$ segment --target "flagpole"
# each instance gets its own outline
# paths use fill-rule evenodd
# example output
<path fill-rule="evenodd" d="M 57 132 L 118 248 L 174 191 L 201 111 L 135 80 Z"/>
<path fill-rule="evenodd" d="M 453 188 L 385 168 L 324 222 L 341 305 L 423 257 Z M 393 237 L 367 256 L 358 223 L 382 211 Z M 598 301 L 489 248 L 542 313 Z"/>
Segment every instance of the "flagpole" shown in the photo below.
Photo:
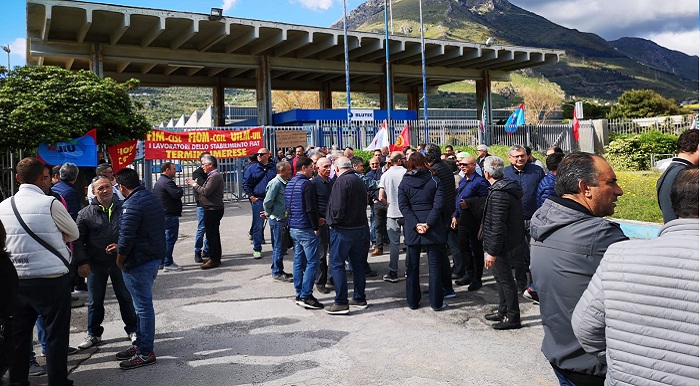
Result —
<path fill-rule="evenodd" d="M 347 118 L 347 123 L 348 129 L 350 128 L 352 115 L 351 108 L 350 83 L 349 60 L 348 34 L 347 17 L 347 0 L 343 0 L 344 20 L 344 45 L 345 65 L 346 87 Z M 342 148 L 342 126 L 340 129 L 338 141 L 339 143 L 339 148 Z"/>
<path fill-rule="evenodd" d="M 429 144 L 428 114 L 427 89 L 426 67 L 425 58 L 424 24 L 423 24 L 422 1 L 423 0 L 419 0 L 420 31 L 421 43 L 421 57 L 423 92 L 423 106 L 425 141 L 425 142 Z"/>
<path fill-rule="evenodd" d="M 384 1 L 385 8 L 384 12 L 385 30 L 385 51 L 386 73 L 386 90 L 387 94 L 386 98 L 387 104 L 387 130 L 390 134 L 389 137 L 389 141 L 393 143 L 394 137 L 392 120 L 392 116 L 391 112 L 393 107 L 393 102 L 391 85 L 390 66 L 389 32 L 388 23 L 388 11 L 387 6 L 388 0 Z"/>

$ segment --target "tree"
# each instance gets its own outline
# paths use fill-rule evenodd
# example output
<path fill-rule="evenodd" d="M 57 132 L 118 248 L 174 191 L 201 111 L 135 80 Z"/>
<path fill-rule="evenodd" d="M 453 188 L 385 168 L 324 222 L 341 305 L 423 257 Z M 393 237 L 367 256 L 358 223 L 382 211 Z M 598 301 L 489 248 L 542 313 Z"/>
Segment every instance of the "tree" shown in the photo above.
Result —
<path fill-rule="evenodd" d="M 275 111 L 280 112 L 295 109 L 315 109 L 319 108 L 319 97 L 317 92 L 301 91 L 290 91 L 274 90 L 272 93 L 273 104 Z"/>
<path fill-rule="evenodd" d="M 610 106 L 601 105 L 596 103 L 592 103 L 588 101 L 583 101 L 583 115 L 584 119 L 597 119 L 606 118 L 610 110 Z M 562 105 L 562 115 L 564 119 L 569 119 L 573 117 L 573 111 L 576 104 L 572 101 L 570 102 L 564 102 Z"/>
<path fill-rule="evenodd" d="M 608 119 L 625 118 L 623 119 L 638 118 L 653 117 L 683 114 L 683 110 L 677 105 L 674 100 L 665 98 L 653 90 L 646 89 L 644 90 L 629 90 L 624 92 L 618 99 L 617 104 L 611 107 L 611 111 L 608 115 Z"/>
<path fill-rule="evenodd" d="M 73 72 L 58 67 L 48 66 L 26 66 L 16 68 L 9 72 L 0 84 L 0 150 L 36 149 L 41 142 L 51 144 L 81 136 L 96 127 L 98 142 L 110 145 L 133 139 L 143 139 L 151 128 L 144 116 L 136 112 L 137 108 L 128 96 L 128 90 L 138 87 L 138 80 L 133 79 L 121 84 L 110 78 L 102 79 L 95 74 L 84 70 Z"/>
<path fill-rule="evenodd" d="M 546 120 L 556 110 L 560 108 L 563 97 L 563 92 L 558 87 L 554 88 L 540 84 L 536 86 L 520 87 L 516 88 L 518 94 L 522 96 L 525 108 L 526 123 L 532 125 L 537 125 Z"/>

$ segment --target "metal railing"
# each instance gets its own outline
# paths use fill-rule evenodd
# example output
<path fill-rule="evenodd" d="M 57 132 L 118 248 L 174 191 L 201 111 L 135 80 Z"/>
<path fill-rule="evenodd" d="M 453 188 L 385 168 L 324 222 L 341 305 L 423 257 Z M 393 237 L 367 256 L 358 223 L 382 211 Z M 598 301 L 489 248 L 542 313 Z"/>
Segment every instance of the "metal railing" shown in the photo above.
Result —
<path fill-rule="evenodd" d="M 630 119 L 616 119 L 608 120 L 608 132 L 618 134 L 636 134 L 647 133 L 653 131 L 659 131 L 666 134 L 680 135 L 684 131 L 690 128 L 692 123 L 693 117 L 690 115 L 682 116 L 679 115 L 675 116 Z"/>

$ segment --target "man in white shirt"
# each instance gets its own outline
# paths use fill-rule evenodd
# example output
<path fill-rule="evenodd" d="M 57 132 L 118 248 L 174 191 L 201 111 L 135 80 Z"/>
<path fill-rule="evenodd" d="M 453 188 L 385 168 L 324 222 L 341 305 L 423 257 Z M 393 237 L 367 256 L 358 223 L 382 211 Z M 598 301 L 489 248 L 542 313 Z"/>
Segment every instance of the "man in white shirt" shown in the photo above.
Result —
<path fill-rule="evenodd" d="M 386 172 L 382 174 L 379 185 L 379 201 L 387 206 L 387 231 L 390 243 L 390 252 L 389 273 L 383 276 L 383 280 L 388 282 L 395 283 L 399 282 L 398 270 L 398 266 L 401 230 L 405 221 L 398 205 L 398 187 L 406 171 L 403 165 L 406 159 L 403 153 L 398 150 L 390 154 L 390 161 L 392 165 Z"/>

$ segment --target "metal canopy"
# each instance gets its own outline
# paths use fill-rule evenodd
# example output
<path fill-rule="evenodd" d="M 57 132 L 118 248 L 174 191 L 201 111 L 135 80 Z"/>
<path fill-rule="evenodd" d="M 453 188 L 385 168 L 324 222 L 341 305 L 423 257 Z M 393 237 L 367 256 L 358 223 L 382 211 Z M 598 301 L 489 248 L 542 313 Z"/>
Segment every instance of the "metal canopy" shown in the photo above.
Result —
<path fill-rule="evenodd" d="M 119 81 L 136 78 L 145 86 L 182 86 L 242 88 L 256 88 L 256 74 L 265 58 L 269 66 L 272 89 L 301 90 L 321 90 L 324 86 L 333 91 L 345 91 L 344 38 L 341 30 L 228 17 L 211 21 L 208 14 L 191 13 L 63 0 L 27 0 L 27 62 L 31 65 L 54 65 L 73 70 L 99 67 L 104 75 Z M 491 80 L 508 80 L 510 71 L 557 62 L 564 51 L 533 48 L 433 40 L 426 40 L 427 83 L 430 88 L 466 79 L 483 80 L 487 70 Z M 348 34 L 352 91 L 380 91 L 385 83 L 385 40 L 383 35 L 353 31 Z M 413 87 L 422 84 L 420 39 L 390 35 L 389 46 L 391 57 L 394 92 L 410 92 Z"/>

